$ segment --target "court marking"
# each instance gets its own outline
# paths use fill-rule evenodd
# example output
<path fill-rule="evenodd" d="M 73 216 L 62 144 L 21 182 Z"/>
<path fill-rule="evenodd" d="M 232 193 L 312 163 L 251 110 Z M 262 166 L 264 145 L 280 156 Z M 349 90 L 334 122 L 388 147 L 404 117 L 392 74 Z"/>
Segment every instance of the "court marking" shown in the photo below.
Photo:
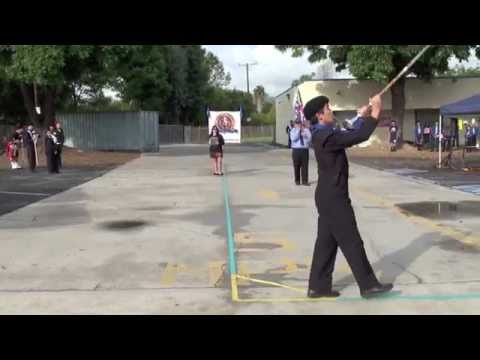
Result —
<path fill-rule="evenodd" d="M 18 192 L 12 192 L 4 191 L 0 191 L 0 194 L 11 195 L 17 195 L 30 196 L 34 196 L 47 197 L 51 195 L 52 194 L 38 193 Z"/>
<path fill-rule="evenodd" d="M 257 193 L 259 196 L 269 200 L 278 200 L 280 197 L 279 193 L 275 191 L 267 189 L 264 189 L 257 191 Z"/>
<path fill-rule="evenodd" d="M 230 206 L 228 184 L 225 175 L 222 179 L 222 183 L 224 198 L 225 215 L 227 235 L 228 259 L 231 287 L 231 296 L 233 302 L 244 303 L 277 303 L 306 302 L 314 303 L 317 302 L 337 302 L 344 303 L 362 301 L 366 301 L 370 302 L 377 301 L 395 301 L 399 300 L 416 301 L 449 301 L 472 300 L 480 300 L 480 293 L 448 294 L 431 294 L 411 295 L 389 294 L 373 299 L 365 299 L 359 296 L 355 297 L 341 297 L 332 299 L 328 298 L 311 299 L 307 297 L 297 298 L 254 298 L 242 299 L 239 297 L 238 284 L 239 279 L 253 282 L 266 284 L 277 287 L 288 289 L 298 293 L 299 292 L 306 293 L 306 289 L 302 289 L 293 287 L 276 282 L 267 281 L 253 278 L 237 273 L 233 224 Z M 473 236 L 451 229 L 446 229 L 441 227 L 432 221 L 422 218 L 418 218 L 419 223 L 437 229 L 443 233 L 448 232 L 456 235 L 460 234 L 463 236 L 468 235 L 467 238 Z M 374 196 L 373 194 L 363 189 L 359 189 L 365 194 L 370 194 L 372 199 L 383 204 L 388 204 L 383 198 Z M 394 205 L 388 206 L 403 216 L 411 220 L 416 217 L 407 215 Z M 464 242 L 466 238 L 462 238 Z"/>

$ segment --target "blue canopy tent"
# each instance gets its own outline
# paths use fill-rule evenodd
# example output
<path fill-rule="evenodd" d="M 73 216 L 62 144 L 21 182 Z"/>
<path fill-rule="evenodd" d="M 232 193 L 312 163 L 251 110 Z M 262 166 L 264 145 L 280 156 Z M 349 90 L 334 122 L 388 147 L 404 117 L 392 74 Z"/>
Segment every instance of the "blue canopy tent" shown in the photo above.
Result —
<path fill-rule="evenodd" d="M 443 117 L 447 116 L 462 115 L 480 114 L 480 94 L 478 94 L 463 100 L 453 103 L 441 106 L 440 109 L 440 113 Z"/>
<path fill-rule="evenodd" d="M 443 117 L 451 116 L 464 115 L 469 115 L 480 114 L 480 94 L 478 94 L 462 100 L 457 102 L 441 106 L 440 109 L 440 113 L 439 128 L 442 129 L 442 125 Z M 439 162 L 438 167 L 441 167 L 442 163 L 442 157 L 441 141 L 439 141 Z"/>

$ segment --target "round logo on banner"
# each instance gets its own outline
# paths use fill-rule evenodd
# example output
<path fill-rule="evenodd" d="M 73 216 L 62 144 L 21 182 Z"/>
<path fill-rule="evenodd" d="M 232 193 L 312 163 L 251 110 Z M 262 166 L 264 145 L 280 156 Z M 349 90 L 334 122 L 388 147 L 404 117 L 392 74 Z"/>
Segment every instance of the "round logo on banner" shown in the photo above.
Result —
<path fill-rule="evenodd" d="M 227 113 L 222 113 L 217 116 L 215 123 L 220 132 L 236 132 L 235 129 L 235 120 L 233 116 L 231 114 Z"/>

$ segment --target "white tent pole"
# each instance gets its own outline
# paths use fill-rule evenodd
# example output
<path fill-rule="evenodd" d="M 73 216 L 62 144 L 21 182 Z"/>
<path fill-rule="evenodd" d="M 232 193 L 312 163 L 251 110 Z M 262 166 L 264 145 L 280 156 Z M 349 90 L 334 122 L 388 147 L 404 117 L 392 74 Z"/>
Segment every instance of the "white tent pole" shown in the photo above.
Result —
<path fill-rule="evenodd" d="M 439 147 L 438 168 L 441 168 L 442 166 L 442 139 L 443 135 L 442 126 L 442 116 L 440 113 L 439 120 L 438 132 L 439 140 Z"/>

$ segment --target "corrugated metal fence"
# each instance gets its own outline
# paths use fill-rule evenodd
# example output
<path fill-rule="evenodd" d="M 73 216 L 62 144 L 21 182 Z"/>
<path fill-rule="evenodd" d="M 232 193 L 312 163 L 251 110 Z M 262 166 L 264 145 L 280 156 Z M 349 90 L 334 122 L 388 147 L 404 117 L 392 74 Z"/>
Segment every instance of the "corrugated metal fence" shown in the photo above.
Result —
<path fill-rule="evenodd" d="M 204 144 L 208 142 L 208 128 L 177 125 L 159 125 L 159 112 L 141 111 L 143 112 L 87 113 L 64 113 L 58 114 L 57 119 L 61 122 L 66 138 L 65 145 L 71 147 L 89 151 L 99 150 L 110 151 L 131 151 L 154 152 L 158 151 L 160 145 L 189 143 Z M 274 126 L 243 126 L 242 131 L 242 140 L 271 137 L 273 142 Z"/>
<path fill-rule="evenodd" d="M 133 151 L 154 152 L 158 151 L 159 142 L 158 129 L 159 112 L 141 111 L 143 112 L 88 113 L 68 113 L 58 114 L 57 118 L 62 124 L 66 138 L 65 145 L 84 150 L 102 150 L 109 151 L 122 150 Z"/>

